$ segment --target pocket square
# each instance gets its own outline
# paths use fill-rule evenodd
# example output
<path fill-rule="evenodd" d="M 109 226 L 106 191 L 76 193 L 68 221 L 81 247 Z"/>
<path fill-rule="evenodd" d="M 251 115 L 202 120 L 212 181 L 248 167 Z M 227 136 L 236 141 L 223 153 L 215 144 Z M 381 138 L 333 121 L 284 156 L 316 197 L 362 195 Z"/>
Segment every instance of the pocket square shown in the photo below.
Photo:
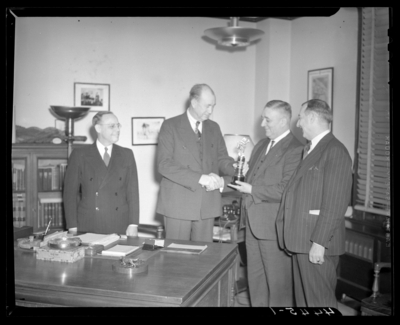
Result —
<path fill-rule="evenodd" d="M 320 210 L 311 210 L 310 209 L 309 214 L 315 215 L 319 215 L 320 214 Z"/>

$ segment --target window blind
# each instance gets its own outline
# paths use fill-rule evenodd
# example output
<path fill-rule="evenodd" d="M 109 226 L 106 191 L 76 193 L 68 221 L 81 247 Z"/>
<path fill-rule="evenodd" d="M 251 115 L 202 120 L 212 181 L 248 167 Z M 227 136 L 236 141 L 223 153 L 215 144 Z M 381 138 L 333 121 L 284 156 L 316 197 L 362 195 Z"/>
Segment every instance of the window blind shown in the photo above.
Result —
<path fill-rule="evenodd" d="M 389 53 L 388 48 L 389 8 L 362 8 L 362 29 L 360 79 L 359 118 L 359 128 L 357 152 L 358 156 L 358 163 L 356 177 L 356 203 L 354 209 L 383 215 L 390 216 L 390 206 L 391 202 L 390 193 L 390 107 L 389 78 Z"/>

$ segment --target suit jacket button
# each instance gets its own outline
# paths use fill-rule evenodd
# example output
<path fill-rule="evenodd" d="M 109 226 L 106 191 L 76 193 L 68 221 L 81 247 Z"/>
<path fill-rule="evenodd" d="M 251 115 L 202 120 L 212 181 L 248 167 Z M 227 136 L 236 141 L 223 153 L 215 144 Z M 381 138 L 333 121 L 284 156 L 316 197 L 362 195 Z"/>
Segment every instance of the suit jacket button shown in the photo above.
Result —
<path fill-rule="evenodd" d="M 96 192 L 96 196 L 98 196 L 98 192 Z"/>
<path fill-rule="evenodd" d="M 90 178 L 90 181 L 94 180 L 92 179 L 94 178 Z"/>
<path fill-rule="evenodd" d="M 99 209 L 97 206 L 96 208 L 97 212 Z"/>
<path fill-rule="evenodd" d="M 116 207 L 116 210 L 118 210 L 118 207 Z"/>
<path fill-rule="evenodd" d="M 115 195 L 117 196 L 118 194 L 116 191 Z"/>

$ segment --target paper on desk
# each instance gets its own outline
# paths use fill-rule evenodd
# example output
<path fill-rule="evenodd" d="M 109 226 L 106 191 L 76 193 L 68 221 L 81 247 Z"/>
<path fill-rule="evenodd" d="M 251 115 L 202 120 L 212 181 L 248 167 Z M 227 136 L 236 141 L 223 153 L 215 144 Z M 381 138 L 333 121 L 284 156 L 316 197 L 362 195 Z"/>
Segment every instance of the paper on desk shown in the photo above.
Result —
<path fill-rule="evenodd" d="M 107 250 L 103 250 L 101 253 L 101 255 L 108 256 L 124 256 L 128 255 L 138 249 L 139 249 L 139 246 L 119 245 L 117 245 Z"/>
<path fill-rule="evenodd" d="M 199 254 L 203 252 L 207 247 L 207 245 L 202 246 L 198 245 L 189 245 L 177 244 L 173 243 L 168 246 L 160 250 L 163 252 L 179 253 L 194 254 Z"/>
<path fill-rule="evenodd" d="M 83 244 L 90 245 L 101 245 L 106 246 L 111 244 L 119 240 L 120 236 L 116 234 L 105 235 L 103 234 L 86 233 L 86 234 L 75 236 L 81 239 Z"/>
<path fill-rule="evenodd" d="M 178 244 L 172 243 L 167 247 L 172 248 L 190 249 L 197 250 L 203 250 L 207 248 L 207 245 L 202 246 L 198 245 L 190 245 Z"/>
<path fill-rule="evenodd" d="M 153 240 L 155 241 L 155 246 L 164 247 L 164 240 L 157 239 Z"/>

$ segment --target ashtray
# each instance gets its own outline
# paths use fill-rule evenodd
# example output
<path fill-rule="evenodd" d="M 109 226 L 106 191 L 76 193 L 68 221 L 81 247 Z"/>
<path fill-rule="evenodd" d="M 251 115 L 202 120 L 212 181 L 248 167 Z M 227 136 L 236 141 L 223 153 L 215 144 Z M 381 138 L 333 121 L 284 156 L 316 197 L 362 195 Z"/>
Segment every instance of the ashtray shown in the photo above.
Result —
<path fill-rule="evenodd" d="M 82 242 L 80 238 L 74 238 L 60 237 L 62 238 L 57 238 L 51 239 L 48 241 L 48 245 L 50 248 L 61 249 L 61 250 L 66 249 L 74 248 L 80 246 Z"/>
<path fill-rule="evenodd" d="M 147 273 L 148 269 L 148 263 L 138 258 L 133 258 L 121 257 L 119 264 L 114 264 L 113 263 L 112 268 L 115 272 L 120 273 L 132 275 L 135 274 L 142 274 Z"/>

